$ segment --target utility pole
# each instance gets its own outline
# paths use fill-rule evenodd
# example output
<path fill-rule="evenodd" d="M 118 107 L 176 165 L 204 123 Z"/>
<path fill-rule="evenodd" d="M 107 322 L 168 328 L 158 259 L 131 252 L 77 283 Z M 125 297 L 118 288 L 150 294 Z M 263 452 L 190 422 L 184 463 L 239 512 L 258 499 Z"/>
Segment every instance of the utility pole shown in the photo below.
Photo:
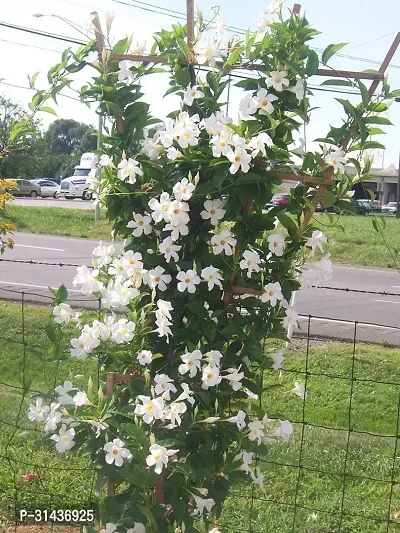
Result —
<path fill-rule="evenodd" d="M 397 219 L 400 218 L 400 152 L 399 150 L 399 154 L 398 173 L 397 192 L 397 200 L 396 213 L 396 217 Z M 400 102 L 400 97 L 395 98 L 396 103 L 397 102 Z"/>
<path fill-rule="evenodd" d="M 97 146 L 97 150 L 100 150 L 102 142 L 101 138 L 102 136 L 103 117 L 99 113 L 98 122 L 98 127 Z M 101 213 L 100 208 L 100 204 L 96 202 L 95 209 L 95 223 L 99 221 Z"/>

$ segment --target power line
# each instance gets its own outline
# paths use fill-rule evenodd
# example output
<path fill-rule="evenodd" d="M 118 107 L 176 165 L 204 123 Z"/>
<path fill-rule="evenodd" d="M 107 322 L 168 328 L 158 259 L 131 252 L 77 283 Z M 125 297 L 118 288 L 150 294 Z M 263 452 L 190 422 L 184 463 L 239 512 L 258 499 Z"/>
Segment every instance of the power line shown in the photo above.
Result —
<path fill-rule="evenodd" d="M 4 42 L 16 45 L 25 47 L 38 49 L 40 50 L 54 52 L 59 54 L 62 53 L 62 50 L 56 50 L 48 48 L 38 46 L 14 41 L 5 39 L 0 39 L 1 42 Z"/>
<path fill-rule="evenodd" d="M 349 48 L 345 47 L 347 51 L 366 45 L 373 43 L 377 41 L 385 38 L 392 35 L 396 34 L 399 31 L 397 30 L 394 31 L 384 35 L 377 38 L 375 38 L 366 42 L 364 42 L 355 46 L 353 46 Z"/>
<path fill-rule="evenodd" d="M 9 86 L 15 88 L 27 90 L 32 90 L 32 88 L 24 86 L 19 86 L 21 85 L 14 84 L 0 80 L 0 84 L 2 85 Z M 62 97 L 63 97 L 76 101 L 80 102 L 80 100 L 71 96 L 60 93 L 57 94 Z"/>
<path fill-rule="evenodd" d="M 0 26 L 6 27 L 12 29 L 38 35 L 44 37 L 46 37 L 61 41 L 73 43 L 73 44 L 84 45 L 86 44 L 86 42 L 77 40 L 72 38 L 51 33 L 33 29 L 34 28 L 28 28 L 5 22 L 0 22 Z"/>

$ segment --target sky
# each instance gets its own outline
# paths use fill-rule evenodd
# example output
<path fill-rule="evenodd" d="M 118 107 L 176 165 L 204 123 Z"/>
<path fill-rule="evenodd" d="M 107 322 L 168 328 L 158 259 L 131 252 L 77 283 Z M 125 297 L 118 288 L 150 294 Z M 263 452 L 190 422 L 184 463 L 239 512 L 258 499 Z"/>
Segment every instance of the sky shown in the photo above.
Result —
<path fill-rule="evenodd" d="M 345 42 L 350 43 L 340 52 L 352 58 L 342 56 L 332 59 L 330 64 L 337 68 L 351 70 L 378 69 L 400 26 L 400 2 L 396 0 L 380 0 L 379 5 L 371 0 L 337 0 L 333 3 L 326 0 L 298 0 L 310 23 L 322 33 L 311 43 L 313 47 L 324 48 L 331 43 Z M 82 27 L 90 20 L 90 12 L 97 11 L 104 22 L 106 12 L 114 12 L 113 34 L 118 39 L 131 34 L 136 41 L 145 41 L 150 50 L 153 33 L 176 22 L 175 18 L 155 13 L 141 3 L 134 0 L 122 0 L 126 5 L 110 0 L 13 0 L 5 5 L 0 16 L 1 21 L 84 40 L 84 36 L 69 25 L 68 20 Z M 28 87 L 27 76 L 40 71 L 36 86 L 46 88 L 46 71 L 59 60 L 61 53 L 69 44 L 7 28 L 0 26 L 0 93 L 11 98 L 26 107 L 33 94 L 28 90 L 14 86 Z M 313 106 L 320 108 L 313 113 L 311 124 L 307 127 L 306 136 L 309 150 L 313 148 L 312 140 L 326 135 L 330 125 L 339 126 L 344 115 L 341 106 L 334 98 L 345 98 L 357 104 L 358 96 L 326 92 L 314 91 Z M 268 0 L 197 0 L 196 7 L 201 9 L 206 17 L 210 17 L 214 6 L 218 5 L 231 26 L 246 29 L 255 27 L 257 17 L 262 7 L 268 4 Z M 377 153 L 374 166 L 387 168 L 390 164 L 398 167 L 400 144 L 400 103 L 394 103 L 386 113 L 395 126 L 387 127 L 387 134 L 378 139 L 387 147 L 385 153 Z M 147 80 L 144 90 L 153 114 L 161 119 L 177 107 L 175 97 L 162 98 L 167 86 L 167 78 L 161 74 Z M 60 98 L 56 110 L 59 118 L 70 118 L 96 125 L 97 117 L 94 110 L 68 98 Z M 180 12 L 186 12 L 186 0 L 141 0 L 146 3 Z M 400 89 L 400 47 L 388 70 L 390 86 Z M 241 93 L 236 89 L 231 92 L 230 117 L 235 118 Z M 85 84 L 85 77 L 90 76 L 88 68 L 77 80 L 80 85 Z M 41 114 L 43 125 L 47 126 L 54 116 Z M 314 85 L 319 85 L 324 78 L 316 77 L 311 80 Z M 292 8 L 293 0 L 287 0 L 287 6 Z M 36 18 L 33 14 L 42 14 L 47 16 Z"/>

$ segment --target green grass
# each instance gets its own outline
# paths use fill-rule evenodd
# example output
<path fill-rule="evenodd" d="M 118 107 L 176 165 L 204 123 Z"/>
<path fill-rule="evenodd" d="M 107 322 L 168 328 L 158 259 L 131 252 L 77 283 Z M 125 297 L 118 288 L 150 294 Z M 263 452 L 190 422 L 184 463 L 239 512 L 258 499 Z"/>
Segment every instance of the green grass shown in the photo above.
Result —
<path fill-rule="evenodd" d="M 40 207 L 20 206 L 8 204 L 4 213 L 0 213 L 0 221 L 4 221 L 15 225 L 17 231 L 23 232 L 83 238 L 98 240 L 111 240 L 111 225 L 106 219 L 104 211 L 102 211 L 102 219 L 96 223 L 94 221 L 94 211 L 83 209 L 69 209 L 54 207 Z"/>
<path fill-rule="evenodd" d="M 393 217 L 384 217 L 387 226 L 383 230 L 383 234 L 374 230 L 372 223 L 374 216 L 341 216 L 338 220 L 338 224 L 344 228 L 344 232 L 339 228 L 334 226 L 329 227 L 329 220 L 327 216 L 318 214 L 313 219 L 329 239 L 329 243 L 328 251 L 331 253 L 333 262 L 349 264 L 356 264 L 368 266 L 386 267 L 393 268 L 400 265 L 400 259 L 393 258 L 393 252 L 394 248 L 398 247 L 398 238 L 400 231 L 400 220 Z M 377 217 L 380 222 L 383 217 Z M 337 221 L 337 216 L 334 216 L 334 220 Z"/>
<path fill-rule="evenodd" d="M 345 232 L 336 226 L 329 227 L 329 221 L 327 216 L 316 214 L 314 221 L 328 237 L 330 242 L 329 249 L 333 261 L 339 263 L 354 264 L 395 268 L 397 262 L 393 257 L 386 246 L 381 234 L 375 231 L 372 225 L 373 216 L 341 216 L 337 223 L 345 228 Z M 25 232 L 104 240 L 110 240 L 111 224 L 106 220 L 104 211 L 101 219 L 98 223 L 94 223 L 94 214 L 92 210 L 16 206 L 11 204 L 6 206 L 6 212 L 0 215 L 0 219 L 14 224 L 18 231 Z M 397 245 L 400 228 L 400 220 L 390 217 L 385 217 L 386 227 L 383 231 L 384 237 L 391 250 Z M 398 263 L 400 267 L 400 258 Z"/>
<path fill-rule="evenodd" d="M 294 424 L 294 436 L 288 444 L 269 444 L 269 454 L 259 462 L 265 474 L 265 495 L 254 490 L 252 525 L 254 533 L 334 533 L 339 531 L 341 505 L 343 494 L 343 472 L 346 467 L 343 507 L 347 513 L 360 515 L 356 517 L 343 516 L 340 533 L 377 533 L 398 531 L 398 524 L 384 525 L 388 511 L 397 428 L 398 406 L 400 394 L 400 350 L 381 346 L 357 345 L 353 365 L 352 346 L 344 344 L 329 344 L 310 348 L 307 369 L 308 396 L 305 403 L 290 392 L 296 379 L 305 382 L 306 360 L 304 348 L 287 354 L 282 377 L 276 372 L 266 374 L 263 404 L 268 416 L 291 420 Z M 13 520 L 14 499 L 18 504 L 33 507 L 54 507 L 55 503 L 89 499 L 92 480 L 90 472 L 83 470 L 87 465 L 72 454 L 67 457 L 58 455 L 52 448 L 35 448 L 33 435 L 23 432 L 32 428 L 25 417 L 30 397 L 22 398 L 20 389 L 23 374 L 28 375 L 31 389 L 46 391 L 68 378 L 84 389 L 89 375 L 96 373 L 89 361 L 65 361 L 58 366 L 46 359 L 46 340 L 44 328 L 49 319 L 51 309 L 29 305 L 25 306 L 25 324 L 22 332 L 20 304 L 2 302 L 0 309 L 0 395 L 0 520 Z M 252 489 L 241 482 L 226 504 L 222 521 L 236 533 L 248 530 Z M 41 482 L 23 487 L 20 476 L 33 471 L 40 474 Z M 390 519 L 400 507 L 400 485 L 394 485 Z M 396 457 L 394 480 L 400 484 L 399 464 Z M 306 521 L 315 508 L 318 516 L 316 521 Z M 297 512 L 293 531 L 294 507 L 297 487 Z M 303 430 L 303 408 L 306 424 Z M 303 468 L 299 471 L 300 454 Z M 349 399 L 352 413 L 349 419 Z M 23 332 L 26 343 L 25 350 L 23 343 Z M 74 378 L 78 373 L 84 377 Z"/>

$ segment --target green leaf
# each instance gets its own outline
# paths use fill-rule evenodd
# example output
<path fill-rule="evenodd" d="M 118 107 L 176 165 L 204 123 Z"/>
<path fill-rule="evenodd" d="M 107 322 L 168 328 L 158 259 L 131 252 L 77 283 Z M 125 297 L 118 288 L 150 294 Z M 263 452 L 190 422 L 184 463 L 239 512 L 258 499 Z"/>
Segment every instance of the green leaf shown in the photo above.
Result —
<path fill-rule="evenodd" d="M 336 204 L 339 209 L 352 212 L 352 213 L 356 214 L 356 209 L 352 202 L 351 201 L 343 200 L 338 200 Z"/>
<path fill-rule="evenodd" d="M 349 151 L 353 151 L 369 149 L 385 149 L 384 145 L 376 141 L 366 141 L 362 143 L 358 143 L 352 146 Z"/>
<path fill-rule="evenodd" d="M 265 175 L 260 175 L 253 172 L 248 172 L 248 173 L 241 175 L 237 181 L 237 183 L 242 183 L 240 184 L 247 183 L 245 184 L 255 183 L 266 182 L 267 179 Z"/>
<path fill-rule="evenodd" d="M 322 61 L 325 65 L 329 60 L 330 58 L 345 46 L 349 43 L 340 43 L 336 44 L 331 44 L 327 46 L 322 54 Z"/>
<path fill-rule="evenodd" d="M 317 54 L 314 50 L 310 50 L 308 54 L 308 57 L 306 65 L 306 72 L 308 76 L 313 76 L 316 72 L 318 68 L 319 64 L 319 58 Z"/>
<path fill-rule="evenodd" d="M 389 98 L 393 98 L 400 97 L 400 89 L 396 89 L 398 90 L 395 90 L 391 92 L 390 91 Z"/>
<path fill-rule="evenodd" d="M 371 95 L 370 95 L 368 90 L 364 83 L 360 80 L 358 80 L 358 85 L 361 93 L 363 105 L 366 107 L 367 107 L 371 98 Z"/>
<path fill-rule="evenodd" d="M 297 226 L 293 219 L 288 215 L 284 213 L 280 213 L 277 217 L 280 223 L 287 229 L 292 229 L 296 231 L 297 231 Z"/>
<path fill-rule="evenodd" d="M 207 309 L 205 309 L 204 305 L 199 301 L 195 301 L 186 305 L 187 308 L 195 315 L 205 319 L 208 319 L 209 317 Z"/>
<path fill-rule="evenodd" d="M 150 530 L 153 531 L 157 531 L 157 524 L 155 519 L 153 515 L 149 509 L 145 506 L 137 505 L 137 509 L 143 513 L 145 515 L 150 526 Z"/>
<path fill-rule="evenodd" d="M 39 74 L 39 72 L 37 72 L 31 76 L 28 75 L 29 84 L 30 88 L 34 89 L 34 86 L 37 78 Z"/>
<path fill-rule="evenodd" d="M 322 197 L 320 202 L 323 208 L 327 208 L 333 206 L 336 202 L 336 197 L 332 192 L 327 190 Z"/>
<path fill-rule="evenodd" d="M 48 106 L 41 106 L 39 109 L 39 111 L 49 113 L 54 115 L 57 116 L 57 115 L 56 111 L 52 108 Z"/>
<path fill-rule="evenodd" d="M 54 325 L 52 324 L 47 324 L 45 327 L 45 329 L 47 336 L 52 343 L 56 343 L 58 339 L 57 331 Z"/>
<path fill-rule="evenodd" d="M 342 86 L 353 87 L 354 84 L 350 81 L 349 80 L 335 79 L 328 79 L 321 83 L 320 85 L 329 85 Z"/>
<path fill-rule="evenodd" d="M 58 304 L 65 302 L 68 298 L 68 292 L 65 286 L 63 285 L 61 285 L 57 291 L 55 299 L 55 302 Z"/>
<path fill-rule="evenodd" d="M 370 109 L 371 111 L 376 112 L 382 112 L 387 110 L 388 109 L 388 105 L 385 103 L 381 102 L 379 103 L 371 104 Z"/>
<path fill-rule="evenodd" d="M 393 125 L 393 123 L 388 119 L 384 117 L 378 116 L 371 116 L 369 117 L 365 117 L 364 119 L 365 123 L 370 124 L 390 125 Z"/>
<path fill-rule="evenodd" d="M 356 110 L 354 106 L 347 100 L 336 98 L 337 101 L 342 105 L 345 110 L 347 114 L 352 115 L 354 118 L 356 115 Z"/>

